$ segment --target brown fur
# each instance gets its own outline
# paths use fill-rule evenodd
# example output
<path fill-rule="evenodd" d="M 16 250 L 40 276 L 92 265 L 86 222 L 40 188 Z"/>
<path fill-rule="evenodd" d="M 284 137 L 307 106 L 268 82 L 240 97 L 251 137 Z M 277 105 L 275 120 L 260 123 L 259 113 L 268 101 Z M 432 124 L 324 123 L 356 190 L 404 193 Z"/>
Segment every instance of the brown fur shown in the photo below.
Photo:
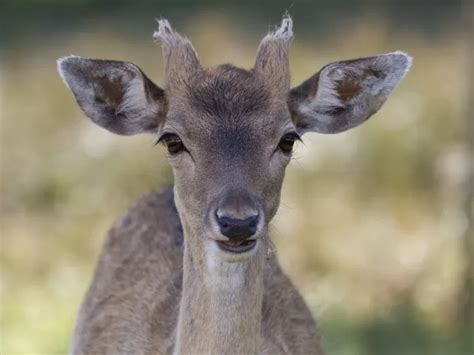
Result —
<path fill-rule="evenodd" d="M 171 354 L 174 346 L 180 298 L 182 291 L 183 234 L 180 222 L 174 203 L 172 189 L 165 189 L 141 199 L 122 217 L 115 224 L 111 230 L 98 264 L 94 279 L 81 308 L 72 351 L 77 354 Z M 264 267 L 264 290 L 262 312 L 262 335 L 259 354 L 307 354 L 310 348 L 313 354 L 321 354 L 320 339 L 309 311 L 291 282 L 281 270 L 275 257 L 271 255 Z"/>
<path fill-rule="evenodd" d="M 357 126 L 378 110 L 410 66 L 410 57 L 400 52 L 330 64 L 299 86 L 290 90 L 288 51 L 292 36 L 291 18 L 284 18 L 281 27 L 264 38 L 260 45 L 254 67 L 248 71 L 228 64 L 210 68 L 203 68 L 191 43 L 174 31 L 166 20 L 161 20 L 155 38 L 161 42 L 166 63 L 166 87 L 163 91 L 131 63 L 87 59 L 73 56 L 59 60 L 59 71 L 84 113 L 99 125 L 115 133 L 130 134 L 149 132 L 162 137 L 176 137 L 184 148 L 167 156 L 174 173 L 174 194 L 169 190 L 151 195 L 138 202 L 112 229 L 99 262 L 94 280 L 81 309 L 74 338 L 73 354 L 278 354 L 322 354 L 321 343 L 311 314 L 298 293 L 280 269 L 274 256 L 266 253 L 271 247 L 268 226 L 278 208 L 285 170 L 292 153 L 281 147 L 280 142 L 308 131 L 335 133 Z M 217 220 L 223 206 L 228 217 L 243 222 L 248 216 L 259 217 L 254 232 L 244 237 L 255 239 L 254 248 L 244 253 L 228 253 L 221 243 L 230 241 Z"/>
<path fill-rule="evenodd" d="M 337 85 L 336 89 L 339 94 L 340 99 L 345 102 L 349 100 L 355 96 L 360 92 L 361 88 L 359 84 L 355 81 L 345 80 L 339 80 L 341 81 L 337 81 Z"/>

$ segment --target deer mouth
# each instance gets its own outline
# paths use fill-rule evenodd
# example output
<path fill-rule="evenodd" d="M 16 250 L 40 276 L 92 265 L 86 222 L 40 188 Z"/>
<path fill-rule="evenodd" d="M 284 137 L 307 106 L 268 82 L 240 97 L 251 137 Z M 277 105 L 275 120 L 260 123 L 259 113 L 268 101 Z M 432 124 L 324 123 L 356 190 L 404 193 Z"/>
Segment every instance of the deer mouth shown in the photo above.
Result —
<path fill-rule="evenodd" d="M 220 241 L 216 241 L 220 249 L 226 251 L 226 252 L 237 253 L 244 253 L 251 250 L 256 246 L 257 242 L 257 240 L 246 240 L 240 241 L 232 240 L 224 241 L 218 240 Z"/>

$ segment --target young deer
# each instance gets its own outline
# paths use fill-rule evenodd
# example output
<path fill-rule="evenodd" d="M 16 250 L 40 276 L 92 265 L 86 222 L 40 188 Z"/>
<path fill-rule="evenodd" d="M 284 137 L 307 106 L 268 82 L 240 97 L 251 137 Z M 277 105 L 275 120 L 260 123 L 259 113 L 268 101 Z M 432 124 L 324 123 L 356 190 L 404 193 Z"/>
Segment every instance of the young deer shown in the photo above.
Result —
<path fill-rule="evenodd" d="M 169 162 L 173 169 L 175 182 L 174 188 L 151 194 L 138 202 L 112 228 L 98 264 L 94 280 L 81 307 L 72 347 L 73 354 L 323 354 L 315 323 L 308 308 L 269 250 L 268 224 L 277 212 L 285 169 L 290 160 L 294 142 L 305 132 L 336 133 L 358 126 L 378 110 L 409 69 L 412 59 L 401 51 L 366 58 L 337 62 L 328 65 L 297 87 L 290 89 L 288 52 L 292 36 L 292 21 L 287 16 L 276 31 L 266 36 L 260 44 L 254 67 L 248 71 L 228 64 L 203 69 L 191 43 L 174 31 L 166 20 L 161 20 L 153 37 L 161 42 L 166 66 L 166 89 L 159 88 L 137 66 L 126 62 L 88 59 L 72 56 L 58 60 L 59 72 L 84 113 L 97 124 L 114 133 L 125 135 L 152 133 L 167 147 Z"/>

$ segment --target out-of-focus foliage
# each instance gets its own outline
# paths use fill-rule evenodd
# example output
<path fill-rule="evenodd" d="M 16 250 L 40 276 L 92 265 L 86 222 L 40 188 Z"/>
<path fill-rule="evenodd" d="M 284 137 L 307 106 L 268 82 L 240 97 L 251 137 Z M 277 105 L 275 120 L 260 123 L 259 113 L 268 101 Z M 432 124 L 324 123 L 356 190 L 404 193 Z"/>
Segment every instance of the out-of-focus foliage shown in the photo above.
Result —
<path fill-rule="evenodd" d="M 273 237 L 281 263 L 303 294 L 319 322 L 329 354 L 472 354 L 472 325 L 464 322 L 471 317 L 461 314 L 469 309 L 460 301 L 467 286 L 465 240 L 472 211 L 467 200 L 469 165 L 473 159 L 468 140 L 469 81 L 472 77 L 467 29 L 461 2 L 420 2 L 397 7 L 394 2 L 351 1 L 343 2 L 293 2 L 296 36 L 290 56 L 295 85 L 329 62 L 401 49 L 414 56 L 414 67 L 377 115 L 356 130 L 333 136 L 306 135 L 287 173 L 280 210 L 273 224 Z M 161 49 L 152 43 L 153 16 L 176 16 L 177 28 L 191 38 L 205 66 L 228 62 L 250 68 L 259 40 L 289 4 L 242 2 L 233 5 L 209 2 L 145 2 L 135 5 L 130 2 L 93 1 L 3 1 L 2 23 L 8 27 L 2 36 L 0 85 L 1 103 L 1 311 L 0 353 L 66 353 L 78 306 L 88 285 L 108 227 L 136 198 L 173 180 L 161 147 L 154 147 L 152 137 L 117 137 L 104 131 L 86 120 L 56 73 L 55 59 L 71 53 L 89 57 L 120 59 L 135 62 L 158 83 L 162 83 Z M 419 23 L 412 22 L 413 8 L 420 17 Z"/>

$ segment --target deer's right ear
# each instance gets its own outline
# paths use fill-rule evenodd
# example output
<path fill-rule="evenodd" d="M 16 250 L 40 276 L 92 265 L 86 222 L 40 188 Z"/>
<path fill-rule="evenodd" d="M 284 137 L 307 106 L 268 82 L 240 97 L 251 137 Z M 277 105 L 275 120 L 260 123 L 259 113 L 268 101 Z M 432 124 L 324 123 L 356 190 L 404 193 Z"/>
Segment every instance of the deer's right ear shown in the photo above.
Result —
<path fill-rule="evenodd" d="M 132 135 L 140 133 L 156 133 L 163 122 L 166 115 L 167 102 L 164 90 L 156 85 L 134 64 L 118 61 L 85 59 L 77 56 L 69 56 L 58 60 L 58 71 L 64 81 L 71 90 L 78 104 L 84 113 L 94 122 L 112 132 L 123 135 Z"/>
<path fill-rule="evenodd" d="M 404 53 L 398 51 L 376 56 L 332 63 L 328 65 L 300 85 L 290 91 L 289 100 L 289 107 L 294 121 L 300 134 L 309 131 L 324 133 L 338 133 L 357 126 L 368 119 L 372 115 L 379 110 L 391 92 L 405 75 L 411 66 L 411 57 Z"/>

